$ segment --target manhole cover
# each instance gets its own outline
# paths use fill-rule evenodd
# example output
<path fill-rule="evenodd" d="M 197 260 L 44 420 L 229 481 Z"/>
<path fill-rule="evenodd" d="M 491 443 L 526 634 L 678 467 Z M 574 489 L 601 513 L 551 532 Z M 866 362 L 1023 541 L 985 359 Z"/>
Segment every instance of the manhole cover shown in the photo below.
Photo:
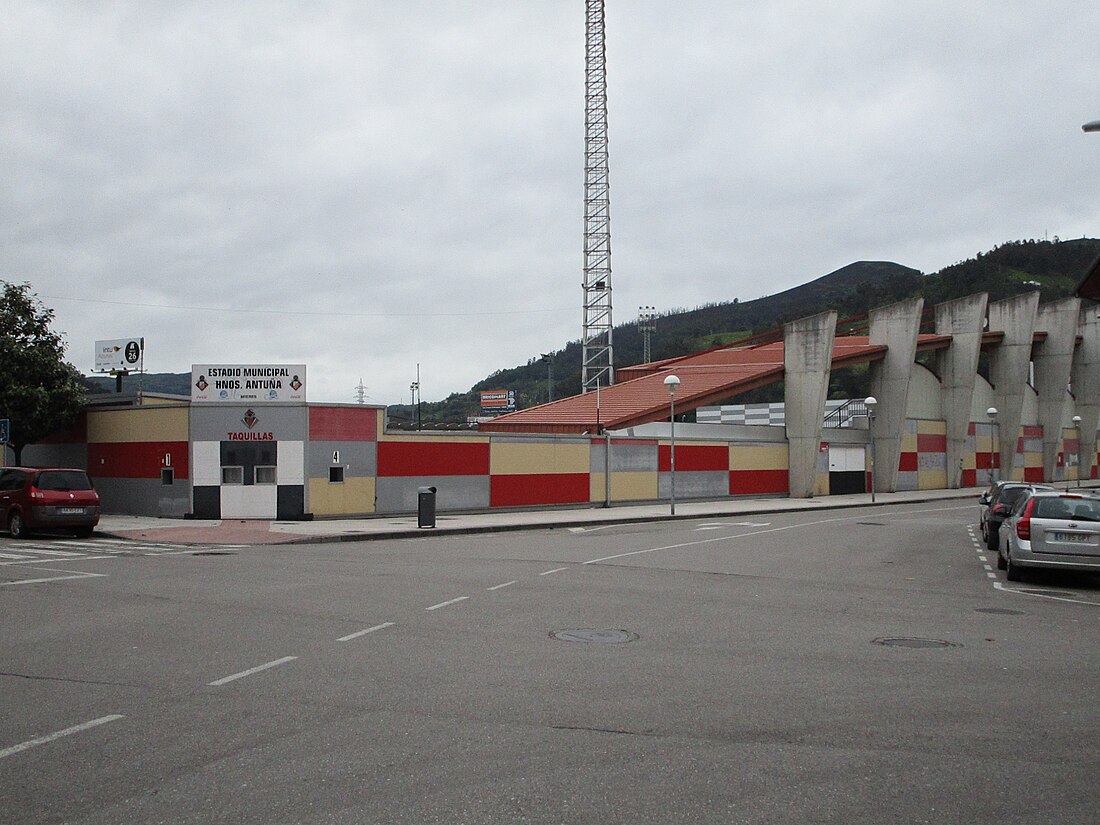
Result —
<path fill-rule="evenodd" d="M 977 608 L 975 612 L 1000 615 L 1027 615 L 1025 611 L 1008 608 Z"/>
<path fill-rule="evenodd" d="M 619 644 L 637 640 L 639 635 L 625 630 L 615 629 L 569 629 L 550 632 L 551 637 L 559 640 L 571 642 Z"/>
<path fill-rule="evenodd" d="M 887 646 L 912 648 L 938 648 L 957 647 L 957 644 L 943 640 L 920 638 L 899 637 L 875 638 L 872 643 Z"/>
<path fill-rule="evenodd" d="M 198 551 L 191 554 L 191 555 L 196 556 L 222 556 L 235 555 L 235 553 L 228 551 Z"/>

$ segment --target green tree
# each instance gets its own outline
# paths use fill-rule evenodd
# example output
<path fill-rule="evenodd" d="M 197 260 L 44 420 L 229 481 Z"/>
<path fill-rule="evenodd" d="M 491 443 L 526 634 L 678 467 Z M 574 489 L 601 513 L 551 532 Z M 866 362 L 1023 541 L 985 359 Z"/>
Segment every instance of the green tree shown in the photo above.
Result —
<path fill-rule="evenodd" d="M 60 333 L 50 330 L 55 312 L 42 304 L 27 283 L 17 285 L 0 280 L 0 418 L 11 419 L 12 441 L 16 464 L 20 464 L 23 447 L 72 424 L 83 408 L 85 392 L 81 374 L 64 359 L 65 344 Z"/>

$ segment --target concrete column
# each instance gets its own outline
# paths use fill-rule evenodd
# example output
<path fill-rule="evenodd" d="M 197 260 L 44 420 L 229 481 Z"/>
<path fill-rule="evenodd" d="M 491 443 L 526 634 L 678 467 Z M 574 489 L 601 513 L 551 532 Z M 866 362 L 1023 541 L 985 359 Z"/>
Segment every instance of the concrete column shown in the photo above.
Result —
<path fill-rule="evenodd" d="M 998 409 L 997 424 L 1001 473 L 1001 479 L 1011 479 L 1022 415 L 1025 394 L 1028 390 L 1031 354 L 1038 309 L 1039 292 L 1031 292 L 990 303 L 988 314 L 990 331 L 1004 331 L 1004 337 L 999 345 L 990 350 L 990 380 L 993 385 L 993 405 Z"/>
<path fill-rule="evenodd" d="M 1036 328 L 1047 333 L 1045 340 L 1035 345 L 1032 358 L 1035 372 L 1035 384 L 1038 395 L 1039 422 L 1043 429 L 1043 480 L 1054 480 L 1063 423 L 1063 414 L 1067 389 L 1070 382 L 1081 299 L 1073 297 L 1052 302 L 1039 307 Z"/>
<path fill-rule="evenodd" d="M 884 344 L 889 347 L 885 360 L 873 363 L 870 370 L 871 392 L 879 402 L 874 425 L 874 485 L 877 492 L 896 492 L 901 444 L 905 429 L 909 390 L 924 302 L 922 298 L 915 298 L 872 310 L 869 314 L 869 340 L 872 345 Z"/>
<path fill-rule="evenodd" d="M 1097 430 L 1100 425 L 1100 307 L 1084 307 L 1079 314 L 1078 334 L 1084 339 L 1075 349 L 1071 372 L 1072 388 L 1076 403 L 1076 414 L 1081 416 L 1081 478 L 1090 478 L 1096 455 Z"/>
<path fill-rule="evenodd" d="M 940 304 L 935 307 L 935 321 L 937 334 L 953 336 L 951 346 L 939 352 L 937 364 L 943 395 L 943 406 L 946 428 L 946 451 L 948 488 L 959 488 L 961 484 L 961 463 L 966 451 L 970 414 L 988 298 L 987 293 L 980 293 Z"/>
<path fill-rule="evenodd" d="M 830 311 L 789 323 L 784 326 L 784 380 L 786 431 L 788 442 L 789 493 L 791 497 L 808 498 L 813 496 L 817 462 L 830 373 L 837 318 L 837 311 Z"/>

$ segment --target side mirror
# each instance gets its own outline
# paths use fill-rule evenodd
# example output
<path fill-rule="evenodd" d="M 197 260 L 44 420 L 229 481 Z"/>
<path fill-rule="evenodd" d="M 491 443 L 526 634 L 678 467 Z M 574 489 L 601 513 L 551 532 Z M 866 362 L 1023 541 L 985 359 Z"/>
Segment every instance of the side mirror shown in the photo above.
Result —
<path fill-rule="evenodd" d="M 979 498 L 979 503 L 984 506 L 989 504 L 990 500 L 988 494 L 983 493 Z"/>

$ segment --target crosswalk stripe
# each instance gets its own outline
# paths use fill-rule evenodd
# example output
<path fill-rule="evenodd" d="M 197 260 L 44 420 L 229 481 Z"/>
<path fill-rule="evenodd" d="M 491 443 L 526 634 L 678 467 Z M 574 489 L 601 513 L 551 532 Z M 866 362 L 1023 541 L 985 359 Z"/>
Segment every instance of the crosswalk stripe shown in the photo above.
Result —
<path fill-rule="evenodd" d="M 22 560 L 31 559 L 35 557 L 31 556 L 19 554 L 0 552 L 0 558 L 15 560 Z"/>
<path fill-rule="evenodd" d="M 87 553 L 66 551 L 55 550 L 38 547 L 26 547 L 27 551 L 39 554 L 63 557 L 83 557 L 88 555 Z"/>

